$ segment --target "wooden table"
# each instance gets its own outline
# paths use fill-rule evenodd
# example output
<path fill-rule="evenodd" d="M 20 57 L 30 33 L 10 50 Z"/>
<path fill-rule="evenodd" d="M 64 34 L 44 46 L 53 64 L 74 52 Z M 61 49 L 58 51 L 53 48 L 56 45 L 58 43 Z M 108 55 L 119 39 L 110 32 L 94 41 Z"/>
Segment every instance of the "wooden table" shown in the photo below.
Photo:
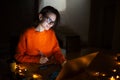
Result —
<path fill-rule="evenodd" d="M 22 79 L 29 80 L 49 80 L 53 74 L 55 72 L 59 72 L 61 68 L 61 66 L 57 64 L 50 64 L 42 66 L 40 64 L 32 63 L 23 63 L 21 64 L 16 64 L 18 65 L 15 72 L 15 80 L 24 80 Z"/>
<path fill-rule="evenodd" d="M 93 52 L 86 55 L 84 55 L 75 59 L 69 60 L 68 61 L 64 66 L 64 67 L 61 68 L 61 67 L 57 65 L 52 65 L 48 67 L 50 68 L 46 69 L 41 70 L 40 68 L 40 65 L 36 64 L 24 64 L 25 67 L 26 65 L 27 71 L 26 70 L 27 75 L 24 75 L 30 78 L 34 74 L 39 74 L 44 78 L 42 79 L 38 79 L 41 80 L 50 80 L 47 78 L 50 78 L 45 76 L 49 76 L 52 73 L 57 70 L 61 70 L 60 71 L 56 79 L 57 80 L 81 80 L 79 79 L 84 80 L 109 80 L 108 78 L 118 77 L 117 76 L 116 74 L 118 74 L 119 77 L 120 75 L 119 76 L 120 72 L 120 65 L 117 64 L 118 60 L 117 62 L 116 57 L 117 53 L 110 51 L 101 50 L 99 51 Z M 117 72 L 114 71 L 117 70 Z M 30 80 L 29 78 L 28 80 Z"/>
<path fill-rule="evenodd" d="M 48 65 L 46 69 L 46 67 L 41 67 L 42 68 L 44 69 L 40 69 L 40 66 L 39 64 L 23 63 L 18 65 L 22 67 L 23 67 L 24 70 L 23 71 L 24 75 L 22 75 L 26 78 L 28 79 L 26 80 L 31 80 L 33 77 L 32 78 L 33 74 L 38 74 L 43 77 L 40 79 L 36 79 L 39 80 L 49 80 L 50 77 L 48 76 L 51 74 L 55 71 L 60 70 L 60 71 L 56 79 L 57 80 L 68 80 L 66 79 L 70 80 L 69 79 L 73 80 L 75 79 L 69 78 L 69 76 L 72 77 L 78 74 L 79 73 L 85 72 L 84 71 L 87 66 L 88 66 L 98 53 L 99 52 L 94 52 L 92 53 L 75 59 L 69 60 L 68 60 L 66 64 L 61 68 L 60 65 L 55 65 L 57 64 L 52 65 Z M 19 73 L 20 73 L 18 69 L 16 73 L 16 74 Z M 78 78 L 77 80 L 79 80 Z"/>
<path fill-rule="evenodd" d="M 120 58 L 118 62 L 117 57 L 118 54 L 120 57 L 120 54 L 117 53 L 113 51 L 107 50 L 99 50 L 99 51 L 91 53 L 87 54 L 89 55 L 82 56 L 78 58 L 70 60 L 62 69 L 58 76 L 56 80 L 120 80 Z"/>

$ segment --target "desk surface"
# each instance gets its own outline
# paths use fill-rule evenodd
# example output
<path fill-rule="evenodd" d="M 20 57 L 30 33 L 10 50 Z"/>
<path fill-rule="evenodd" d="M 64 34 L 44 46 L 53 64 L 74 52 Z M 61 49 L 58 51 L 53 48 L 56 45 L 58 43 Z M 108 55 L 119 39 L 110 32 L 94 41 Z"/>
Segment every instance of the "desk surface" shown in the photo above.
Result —
<path fill-rule="evenodd" d="M 116 53 L 111 51 L 106 51 L 102 50 L 100 51 L 94 52 L 80 57 L 75 59 L 69 60 L 61 70 L 59 74 L 58 75 L 56 80 L 80 80 L 78 79 L 87 80 L 101 80 L 100 78 L 102 78 L 102 80 L 109 80 L 107 79 L 112 77 L 110 76 L 116 76 L 120 70 L 119 65 L 115 62 L 117 62 L 116 59 Z M 49 66 L 49 69 L 43 70 L 45 69 L 41 70 L 40 71 L 40 66 L 36 64 L 24 64 L 24 66 L 26 66 L 28 70 L 29 75 L 33 75 L 31 74 L 36 73 L 43 75 L 41 76 L 45 77 L 43 80 L 48 80 L 46 79 L 45 78 L 48 78 L 45 76 L 51 75 L 47 73 L 51 73 L 49 72 L 54 71 L 58 69 L 60 70 L 60 66 L 55 65 L 51 66 Z M 117 70 L 117 72 L 114 71 Z"/>
<path fill-rule="evenodd" d="M 21 78 L 19 77 L 23 78 L 27 78 L 25 79 L 29 80 L 33 79 L 33 75 L 37 75 L 38 77 L 38 75 L 41 76 L 37 79 L 35 80 L 49 80 L 49 79 L 54 72 L 59 72 L 61 68 L 61 66 L 57 64 L 52 64 L 41 66 L 40 64 L 28 63 L 24 63 L 20 64 L 16 64 L 19 65 L 19 69 L 16 69 L 16 78 Z"/>
<path fill-rule="evenodd" d="M 97 51 L 99 52 L 94 52 L 84 56 L 82 56 L 78 58 L 71 60 L 66 66 L 66 68 L 63 68 L 58 76 L 58 79 L 56 80 L 78 80 L 82 79 L 83 80 L 109 80 L 109 79 L 114 77 L 111 76 L 118 77 L 120 76 L 120 74 L 119 76 L 120 72 L 120 65 L 116 64 L 119 62 L 117 61 L 116 60 L 116 56 L 117 58 L 116 54 L 118 54 L 112 51 L 102 50 Z"/>
<path fill-rule="evenodd" d="M 120 75 L 120 67 L 119 69 L 120 65 L 118 64 L 119 62 L 117 60 L 117 53 L 112 51 L 107 51 L 103 50 L 105 51 L 100 51 L 100 52 L 95 58 L 89 66 L 88 68 L 88 72 L 90 76 L 90 79 L 88 80 L 92 80 L 94 78 L 97 80 L 97 79 L 102 80 L 113 80 L 113 79 L 109 79 L 111 78 L 115 78 L 114 79 L 115 80 L 117 79 L 118 80 L 118 79 L 115 77 L 120 76 L 119 73 Z"/>

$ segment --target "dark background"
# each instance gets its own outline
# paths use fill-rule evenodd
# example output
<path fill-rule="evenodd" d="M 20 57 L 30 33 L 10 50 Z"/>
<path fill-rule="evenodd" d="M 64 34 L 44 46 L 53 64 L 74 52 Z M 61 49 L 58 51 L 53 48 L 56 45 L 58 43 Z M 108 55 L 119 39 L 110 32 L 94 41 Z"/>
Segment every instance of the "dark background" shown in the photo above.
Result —
<path fill-rule="evenodd" d="M 119 24 L 120 20 L 120 1 L 118 0 L 91 0 L 90 16 L 89 32 L 88 37 L 88 43 L 86 43 L 85 47 L 91 47 L 109 49 L 113 49 L 119 51 L 120 45 L 120 26 L 119 28 L 120 22 Z M 0 13 L 0 20 L 1 18 L 0 27 L 0 37 L 1 35 L 0 42 L 0 54 L 9 53 L 13 48 L 13 44 L 14 46 L 16 42 L 17 44 L 17 40 L 19 36 L 19 35 L 22 31 L 28 27 L 30 27 L 32 23 L 33 23 L 36 18 L 37 13 L 38 9 L 38 0 L 23 0 L 25 1 L 17 0 L 11 0 L 13 1 L 7 0 L 1 0 L 0 7 L 1 12 Z M 81 49 L 83 47 L 84 45 L 81 45 Z"/>
<path fill-rule="evenodd" d="M 10 79 L 5 79 L 3 78 L 7 78 L 10 73 L 8 73 L 9 66 L 7 62 L 8 62 L 10 56 L 13 56 L 15 47 L 17 43 L 20 33 L 25 29 L 31 26 L 31 25 L 34 21 L 36 18 L 37 13 L 38 9 L 38 0 L 1 0 L 0 5 L 0 44 L 0 70 L 1 68 L 0 76 L 0 80 L 8 80 Z M 82 48 L 83 47 L 90 47 L 106 49 L 111 49 L 115 50 L 119 52 L 120 50 L 120 0 L 91 0 L 90 17 L 89 31 L 88 38 L 88 42 L 85 46 L 83 45 L 79 46 Z M 81 44 L 83 43 L 79 42 L 77 42 Z M 74 43 L 75 42 L 71 43 L 74 44 Z M 72 40 L 75 41 L 77 40 Z M 76 42 L 75 44 L 77 44 Z M 72 48 L 74 48 L 73 46 Z"/>

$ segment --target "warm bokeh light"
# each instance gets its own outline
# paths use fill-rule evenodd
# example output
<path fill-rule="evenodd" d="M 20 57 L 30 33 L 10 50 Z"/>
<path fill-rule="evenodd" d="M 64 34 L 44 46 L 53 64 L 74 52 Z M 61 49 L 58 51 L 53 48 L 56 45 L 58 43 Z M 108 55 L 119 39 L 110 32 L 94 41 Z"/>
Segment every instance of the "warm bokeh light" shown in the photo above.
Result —
<path fill-rule="evenodd" d="M 111 80 L 115 80 L 115 79 L 112 75 L 110 79 Z"/>
<path fill-rule="evenodd" d="M 16 68 L 17 67 L 16 62 L 12 62 L 14 63 L 11 63 L 10 68 L 11 66 L 11 71 L 14 72 L 15 72 Z"/>
<path fill-rule="evenodd" d="M 103 77 L 107 75 L 105 73 L 95 72 L 91 72 L 91 75 L 94 76 L 103 76 Z"/>
<path fill-rule="evenodd" d="M 33 79 L 41 79 L 43 77 L 41 75 L 37 74 L 33 74 Z"/>
<path fill-rule="evenodd" d="M 118 70 L 114 69 L 111 71 L 115 72 Z"/>
<path fill-rule="evenodd" d="M 117 62 L 117 65 L 120 65 L 120 62 Z"/>
<path fill-rule="evenodd" d="M 118 80 L 120 77 L 118 74 L 116 77 Z"/>
<path fill-rule="evenodd" d="M 20 74 L 22 71 L 23 70 L 19 70 Z"/>
<path fill-rule="evenodd" d="M 103 73 L 102 76 L 106 76 L 107 75 Z"/>
<path fill-rule="evenodd" d="M 116 57 L 115 55 L 114 60 L 117 60 L 117 56 Z"/>
<path fill-rule="evenodd" d="M 100 72 L 93 72 L 92 75 L 95 76 L 99 76 L 100 74 Z"/>

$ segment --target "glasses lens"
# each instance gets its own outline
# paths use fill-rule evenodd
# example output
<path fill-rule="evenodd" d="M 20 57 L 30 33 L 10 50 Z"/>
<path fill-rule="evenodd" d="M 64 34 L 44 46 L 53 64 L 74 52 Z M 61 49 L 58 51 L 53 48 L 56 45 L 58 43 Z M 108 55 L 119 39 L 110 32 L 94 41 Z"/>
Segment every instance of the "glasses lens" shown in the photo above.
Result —
<path fill-rule="evenodd" d="M 50 24 L 54 24 L 54 21 L 51 21 L 53 20 L 48 17 L 45 17 L 47 23 Z"/>

